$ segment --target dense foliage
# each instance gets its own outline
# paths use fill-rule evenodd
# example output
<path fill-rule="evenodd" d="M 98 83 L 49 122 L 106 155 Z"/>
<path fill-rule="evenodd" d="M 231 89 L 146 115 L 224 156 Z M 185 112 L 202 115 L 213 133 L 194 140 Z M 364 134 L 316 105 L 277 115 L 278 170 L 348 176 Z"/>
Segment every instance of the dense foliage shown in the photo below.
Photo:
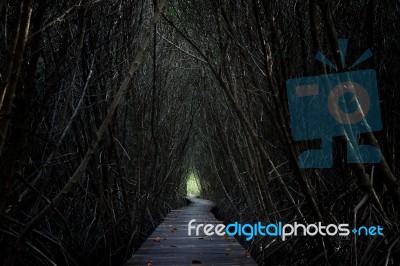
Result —
<path fill-rule="evenodd" d="M 399 226 L 400 191 L 399 186 L 399 93 L 397 87 L 400 69 L 399 5 L 396 1 L 382 0 L 354 1 L 333 0 L 285 1 L 252 0 L 210 1 L 179 0 L 163 1 L 96 1 L 0 0 L 0 263 L 12 265 L 118 265 L 124 262 L 170 209 L 183 205 L 187 179 L 193 171 L 199 178 L 202 195 L 216 201 L 218 216 L 227 221 L 300 222 L 349 223 L 353 226 L 379 224 L 385 228 L 385 237 L 363 238 L 331 236 L 293 237 L 286 241 L 275 238 L 256 238 L 251 242 L 243 242 L 260 265 L 297 264 L 398 265 L 400 261 Z M 378 75 L 379 95 L 384 129 L 376 134 L 363 134 L 359 141 L 379 147 L 384 157 L 380 164 L 346 164 L 345 159 L 345 137 L 334 138 L 334 169 L 300 169 L 296 160 L 300 151 L 319 145 L 318 141 L 294 142 L 291 136 L 285 83 L 288 78 L 331 73 L 331 69 L 313 59 L 317 51 L 324 53 L 336 64 L 341 60 L 338 45 L 338 38 L 349 39 L 347 66 L 351 64 L 369 47 L 375 56 L 354 69 L 374 68 Z"/>

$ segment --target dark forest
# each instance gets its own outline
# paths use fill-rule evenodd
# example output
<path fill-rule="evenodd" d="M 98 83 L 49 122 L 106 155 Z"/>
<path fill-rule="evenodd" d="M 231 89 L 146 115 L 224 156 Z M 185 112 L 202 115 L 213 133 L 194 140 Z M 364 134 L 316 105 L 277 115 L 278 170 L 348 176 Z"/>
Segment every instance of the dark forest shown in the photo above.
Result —
<path fill-rule="evenodd" d="M 214 0 L 206 1 L 184 0 L 68 0 L 0 0 L 0 265 L 123 265 L 171 211 L 186 206 L 187 182 L 190 176 L 195 176 L 200 189 L 200 197 L 215 202 L 214 215 L 225 222 L 303 223 L 348 224 L 352 227 L 379 225 L 384 228 L 384 236 L 293 236 L 285 242 L 276 237 L 257 237 L 247 242 L 243 236 L 236 238 L 259 265 L 400 265 L 400 158 L 396 155 L 400 148 L 400 90 L 400 2 L 396 0 Z M 347 135 L 331 138 L 333 166 L 302 168 L 297 159 L 304 150 L 321 149 L 322 141 L 311 139 L 298 141 L 293 138 L 287 79 L 366 70 L 375 70 L 378 89 L 382 129 L 359 134 L 355 143 L 373 145 L 381 154 L 381 161 L 373 163 L 347 163 Z M 369 48 L 373 56 L 353 67 L 354 63 Z M 315 59 L 317 52 L 326 56 L 336 68 Z M 344 60 L 340 40 L 347 40 L 347 55 Z"/>

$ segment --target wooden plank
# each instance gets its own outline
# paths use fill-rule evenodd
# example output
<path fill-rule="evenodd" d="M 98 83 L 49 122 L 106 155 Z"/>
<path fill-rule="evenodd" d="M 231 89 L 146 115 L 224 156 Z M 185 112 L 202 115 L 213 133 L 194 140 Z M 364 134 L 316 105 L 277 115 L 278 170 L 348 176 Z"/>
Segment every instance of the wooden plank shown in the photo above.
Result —
<path fill-rule="evenodd" d="M 235 238 L 227 236 L 206 236 L 201 229 L 199 236 L 188 236 L 188 222 L 193 219 L 196 219 L 196 223 L 204 223 L 217 224 L 222 222 L 217 220 L 210 211 L 213 206 L 212 202 L 206 200 L 195 198 L 189 198 L 193 203 L 178 210 L 173 210 L 166 216 L 164 220 L 151 235 L 126 263 L 125 265 L 165 266 L 172 265 L 193 265 L 197 264 L 210 265 L 243 265 L 250 266 L 257 265 L 243 247 L 237 242 Z"/>

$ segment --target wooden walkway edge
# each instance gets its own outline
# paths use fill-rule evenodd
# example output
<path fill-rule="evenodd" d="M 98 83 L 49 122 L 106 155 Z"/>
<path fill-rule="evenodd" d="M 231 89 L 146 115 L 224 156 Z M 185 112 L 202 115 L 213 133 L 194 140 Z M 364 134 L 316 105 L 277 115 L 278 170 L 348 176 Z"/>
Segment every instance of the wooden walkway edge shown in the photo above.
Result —
<path fill-rule="evenodd" d="M 194 235 L 194 230 L 192 230 L 192 236 L 188 236 L 188 222 L 193 219 L 197 219 L 195 224 L 204 223 L 218 224 L 222 222 L 215 219 L 210 211 L 213 206 L 212 202 L 206 200 L 195 198 L 189 198 L 193 203 L 178 210 L 173 210 L 166 216 L 164 220 L 131 258 L 127 261 L 125 265 L 155 266 L 180 265 L 191 265 L 195 264 L 210 265 L 243 265 L 250 266 L 257 265 L 243 247 L 239 244 L 235 238 L 227 236 L 219 236 L 215 235 L 211 236 L 205 236 L 201 229 L 199 237 Z"/>

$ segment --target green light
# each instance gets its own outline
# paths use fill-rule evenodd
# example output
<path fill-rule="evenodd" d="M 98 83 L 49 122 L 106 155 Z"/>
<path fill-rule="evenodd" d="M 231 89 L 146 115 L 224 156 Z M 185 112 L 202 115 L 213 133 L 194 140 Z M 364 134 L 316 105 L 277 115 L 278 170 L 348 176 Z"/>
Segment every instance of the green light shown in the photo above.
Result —
<path fill-rule="evenodd" d="M 196 196 L 200 196 L 200 190 L 201 192 L 200 185 L 197 174 L 193 171 L 191 172 L 190 172 L 189 176 L 188 176 L 186 185 L 187 195 Z"/>

